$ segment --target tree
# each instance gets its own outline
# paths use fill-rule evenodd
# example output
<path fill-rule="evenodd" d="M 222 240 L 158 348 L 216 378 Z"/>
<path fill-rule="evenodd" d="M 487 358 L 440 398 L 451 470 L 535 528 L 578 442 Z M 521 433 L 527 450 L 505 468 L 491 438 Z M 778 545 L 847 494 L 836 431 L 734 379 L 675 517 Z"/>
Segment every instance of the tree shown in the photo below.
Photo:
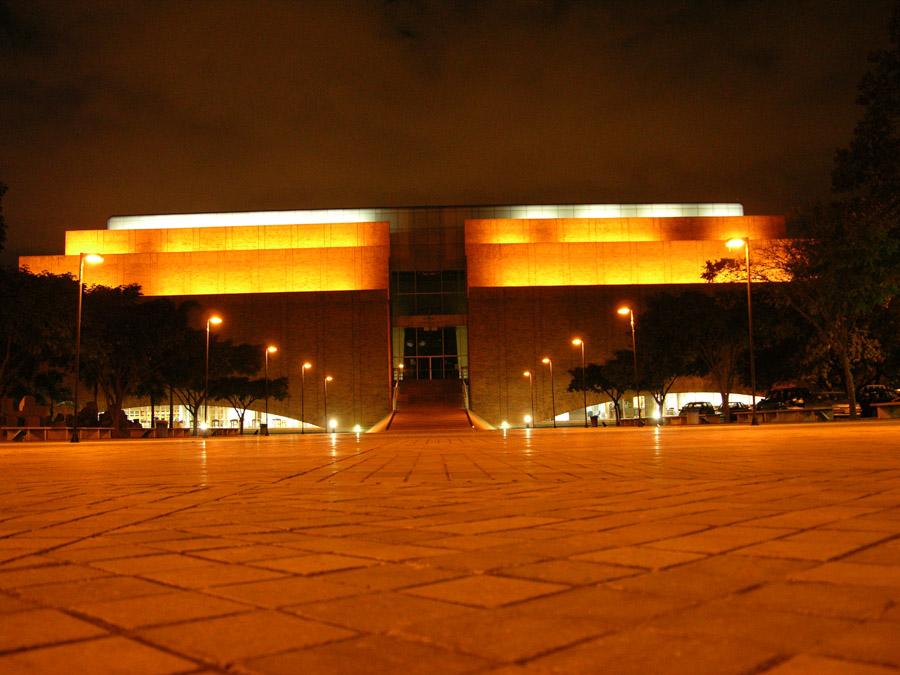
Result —
<path fill-rule="evenodd" d="M 12 395 L 37 394 L 39 376 L 53 377 L 53 372 L 61 376 L 70 367 L 74 338 L 74 324 L 76 285 L 71 276 L 35 275 L 27 271 L 0 270 L 0 400 Z"/>
<path fill-rule="evenodd" d="M 38 403 L 49 406 L 50 421 L 53 422 L 56 404 L 72 399 L 72 390 L 64 384 L 64 373 L 56 369 L 43 369 L 35 375 L 33 382 L 33 387 L 30 392 L 35 398 Z"/>
<path fill-rule="evenodd" d="M 860 378 L 860 384 L 882 383 L 895 388 L 900 388 L 900 329 L 900 301 L 895 296 L 890 303 L 876 311 L 870 323 L 870 334 L 879 344 L 880 359 L 875 363 L 871 364 L 872 368 Z"/>
<path fill-rule="evenodd" d="M 6 227 L 2 205 L 3 198 L 8 189 L 4 183 L 0 182 L 0 252 L 4 249 L 6 238 Z"/>
<path fill-rule="evenodd" d="M 153 339 L 149 341 L 139 374 L 139 379 L 134 392 L 138 396 L 148 398 L 151 409 L 151 419 L 154 426 L 156 422 L 156 403 L 164 398 L 171 390 L 167 376 L 170 364 L 179 362 L 178 352 L 189 330 L 187 320 L 188 314 L 197 304 L 192 302 L 185 302 L 178 306 L 167 299 L 161 298 L 145 302 L 142 306 L 143 315 L 153 333 Z"/>
<path fill-rule="evenodd" d="M 117 434 L 126 435 L 122 405 L 126 397 L 136 393 L 144 372 L 147 355 L 151 352 L 157 339 L 157 327 L 153 322 L 156 303 L 143 303 L 139 285 L 115 287 L 94 286 L 86 293 L 82 329 L 82 363 L 86 374 L 85 381 L 95 383 L 103 393 L 106 400 L 106 412 L 111 418 Z"/>
<path fill-rule="evenodd" d="M 180 402 L 187 408 L 192 419 L 193 432 L 196 436 L 201 408 L 207 403 L 205 394 L 206 334 L 204 330 L 187 330 L 181 337 L 176 346 L 176 352 L 166 366 L 165 375 Z M 232 376 L 248 376 L 256 374 L 262 366 L 262 349 L 261 345 L 243 344 L 235 344 L 229 340 L 223 340 L 211 334 L 209 348 L 209 382 Z"/>
<path fill-rule="evenodd" d="M 900 207 L 900 123 L 900 3 L 896 4 L 889 26 L 890 48 L 872 54 L 869 59 L 872 66 L 860 82 L 857 103 L 864 107 L 863 115 L 856 126 L 849 146 L 837 151 L 832 178 L 833 189 L 837 194 L 856 196 L 866 201 L 880 204 L 891 228 L 897 229 L 897 212 Z"/>
<path fill-rule="evenodd" d="M 247 377 L 239 376 L 232 376 L 217 379 L 210 382 L 210 398 L 216 400 L 224 400 L 233 408 L 238 416 L 240 432 L 243 435 L 245 413 L 254 402 L 265 399 L 266 394 L 266 379 L 260 379 L 252 380 Z M 288 391 L 288 380 L 285 376 L 277 379 L 269 379 L 268 384 L 268 391 L 269 397 L 280 401 L 287 397 Z"/>
<path fill-rule="evenodd" d="M 795 215 L 791 220 L 794 239 L 771 243 L 753 252 L 754 281 L 771 282 L 769 290 L 775 303 L 790 308 L 806 322 L 823 348 L 822 354 L 829 354 L 835 359 L 850 406 L 850 416 L 855 417 L 856 367 L 873 353 L 868 327 L 874 312 L 892 302 L 896 273 L 884 255 L 897 245 L 888 241 L 889 236 L 879 223 L 880 214 L 872 212 L 865 201 L 852 199 L 816 205 Z M 727 278 L 734 270 L 734 261 L 726 259 L 708 263 L 704 277 L 710 280 Z"/>
<path fill-rule="evenodd" d="M 821 343 L 805 323 L 797 321 L 795 312 L 791 308 L 782 306 L 778 301 L 778 289 L 770 285 L 761 284 L 754 287 L 753 307 L 754 315 L 754 338 L 757 387 L 762 391 L 767 391 L 776 385 L 798 380 L 809 381 L 818 379 L 819 358 Z M 749 372 L 749 361 L 740 366 L 741 372 Z"/>
<path fill-rule="evenodd" d="M 685 369 L 690 373 L 711 378 L 721 396 L 723 416 L 729 420 L 729 398 L 737 383 L 743 381 L 742 374 L 747 371 L 741 366 L 745 362 L 747 347 L 747 313 L 743 293 L 733 288 L 723 285 L 710 292 L 689 291 L 673 298 L 671 311 L 677 312 L 682 328 L 682 333 L 678 343 L 687 358 Z"/>
<path fill-rule="evenodd" d="M 788 223 L 793 240 L 769 246 L 755 255 L 754 266 L 762 280 L 777 281 L 776 296 L 783 305 L 791 307 L 813 330 L 824 354 L 835 359 L 850 405 L 850 416 L 856 415 L 857 374 L 873 362 L 881 361 L 892 347 L 872 338 L 871 326 L 876 315 L 894 303 L 900 283 L 900 107 L 900 3 L 890 24 L 891 48 L 871 55 L 872 67 L 860 83 L 858 102 L 865 108 L 848 147 L 837 152 L 832 184 L 835 197 L 831 202 L 815 205 L 799 212 Z M 728 261 L 707 262 L 707 279 L 728 273 Z"/>
<path fill-rule="evenodd" d="M 660 409 L 664 410 L 665 398 L 679 377 L 696 373 L 695 356 L 693 350 L 693 344 L 684 328 L 683 318 L 677 296 L 661 293 L 648 298 L 646 308 L 642 313 L 639 328 L 638 366 L 641 389 L 649 392 Z"/>
<path fill-rule="evenodd" d="M 191 425 L 194 435 L 197 435 L 200 409 L 203 405 L 205 392 L 204 385 L 204 331 L 189 329 L 176 337 L 176 348 L 163 367 L 163 377 L 179 402 L 186 407 L 191 418 Z"/>
<path fill-rule="evenodd" d="M 586 390 L 598 394 L 605 394 L 613 403 L 616 422 L 617 427 L 621 424 L 621 416 L 620 401 L 627 391 L 633 388 L 633 358 L 631 350 L 618 350 L 612 359 L 601 365 L 591 363 L 586 366 L 582 377 L 582 368 L 578 367 L 569 371 L 572 377 L 567 389 L 571 392 Z"/>

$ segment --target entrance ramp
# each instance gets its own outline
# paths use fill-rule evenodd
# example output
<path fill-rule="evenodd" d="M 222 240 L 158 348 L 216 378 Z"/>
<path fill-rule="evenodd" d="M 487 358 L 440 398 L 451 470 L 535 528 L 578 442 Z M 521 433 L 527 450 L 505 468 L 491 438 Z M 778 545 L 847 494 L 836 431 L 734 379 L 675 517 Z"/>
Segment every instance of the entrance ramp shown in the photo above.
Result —
<path fill-rule="evenodd" d="M 387 431 L 429 431 L 472 430 L 473 428 L 464 405 L 463 381 L 456 379 L 449 380 L 407 380 L 399 383 L 397 409 Z"/>

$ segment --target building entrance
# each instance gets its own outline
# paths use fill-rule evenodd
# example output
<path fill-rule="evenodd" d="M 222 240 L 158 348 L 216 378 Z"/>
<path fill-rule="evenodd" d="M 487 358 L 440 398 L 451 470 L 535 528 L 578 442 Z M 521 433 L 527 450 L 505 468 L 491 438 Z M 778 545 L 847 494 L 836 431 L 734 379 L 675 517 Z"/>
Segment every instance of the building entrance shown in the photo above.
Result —
<path fill-rule="evenodd" d="M 465 375 L 461 372 L 456 327 L 429 328 L 423 327 L 408 327 L 404 329 L 403 356 L 403 379 L 430 380 L 457 379 Z"/>

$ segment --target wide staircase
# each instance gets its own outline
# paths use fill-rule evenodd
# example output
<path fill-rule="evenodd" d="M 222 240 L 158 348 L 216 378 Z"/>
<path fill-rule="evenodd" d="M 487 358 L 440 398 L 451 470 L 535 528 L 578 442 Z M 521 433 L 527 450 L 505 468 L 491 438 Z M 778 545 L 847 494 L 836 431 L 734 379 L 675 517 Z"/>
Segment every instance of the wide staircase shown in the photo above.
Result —
<path fill-rule="evenodd" d="M 466 413 L 462 380 L 456 379 L 446 380 L 404 380 L 399 383 L 397 403 L 397 409 L 387 431 L 420 431 L 471 430 L 472 426 Z"/>

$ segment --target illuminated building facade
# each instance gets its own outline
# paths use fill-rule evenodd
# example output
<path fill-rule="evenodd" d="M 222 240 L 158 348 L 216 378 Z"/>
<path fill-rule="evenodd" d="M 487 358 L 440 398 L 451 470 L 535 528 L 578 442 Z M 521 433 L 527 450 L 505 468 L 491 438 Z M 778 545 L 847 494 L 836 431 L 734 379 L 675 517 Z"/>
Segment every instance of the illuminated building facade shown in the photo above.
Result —
<path fill-rule="evenodd" d="M 75 273 L 80 252 L 102 253 L 105 263 L 90 270 L 89 284 L 140 284 L 146 295 L 196 300 L 226 317 L 221 333 L 238 341 L 279 344 L 279 357 L 271 362 L 271 376 L 289 376 L 291 397 L 269 405 L 274 414 L 299 418 L 300 363 L 310 361 L 306 393 L 307 422 L 324 425 L 323 377 L 330 375 L 328 410 L 343 429 L 374 424 L 390 410 L 392 382 L 399 376 L 421 380 L 468 379 L 471 408 L 490 422 L 512 419 L 530 407 L 530 392 L 521 372 L 534 371 L 537 420 L 550 419 L 550 384 L 540 358 L 551 355 L 556 367 L 557 412 L 582 411 L 581 395 L 566 393 L 568 369 L 581 363 L 570 342 L 573 335 L 584 337 L 589 362 L 600 362 L 630 342 L 614 310 L 623 301 L 638 303 L 648 294 L 700 283 L 705 261 L 724 256 L 723 241 L 743 236 L 757 242 L 785 237 L 783 217 L 744 215 L 740 204 L 626 204 L 356 209 L 112 217 L 106 230 L 67 231 L 65 255 L 23 257 L 19 263 L 35 272 Z"/>

